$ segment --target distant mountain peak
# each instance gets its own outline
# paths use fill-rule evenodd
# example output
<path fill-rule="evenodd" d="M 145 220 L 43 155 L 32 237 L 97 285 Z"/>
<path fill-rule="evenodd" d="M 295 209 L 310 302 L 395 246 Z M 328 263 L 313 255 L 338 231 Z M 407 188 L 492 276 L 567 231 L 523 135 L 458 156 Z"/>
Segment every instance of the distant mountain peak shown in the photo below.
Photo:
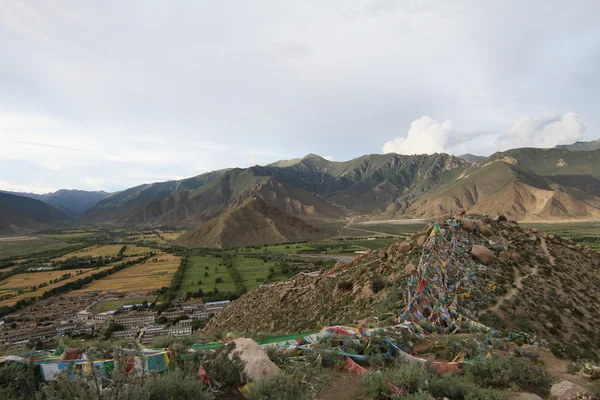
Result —
<path fill-rule="evenodd" d="M 556 148 L 565 150 L 576 151 L 592 151 L 600 149 L 600 139 L 596 140 L 590 141 L 578 141 L 572 144 L 564 145 L 558 145 L 554 147 Z"/>
<path fill-rule="evenodd" d="M 326 159 L 318 155 L 313 153 L 310 153 L 308 154 L 301 159 L 304 160 L 318 160 L 327 161 Z"/>
<path fill-rule="evenodd" d="M 458 157 L 470 163 L 473 163 L 481 160 L 487 157 L 483 156 L 474 155 L 469 153 L 467 153 L 459 156 Z"/>

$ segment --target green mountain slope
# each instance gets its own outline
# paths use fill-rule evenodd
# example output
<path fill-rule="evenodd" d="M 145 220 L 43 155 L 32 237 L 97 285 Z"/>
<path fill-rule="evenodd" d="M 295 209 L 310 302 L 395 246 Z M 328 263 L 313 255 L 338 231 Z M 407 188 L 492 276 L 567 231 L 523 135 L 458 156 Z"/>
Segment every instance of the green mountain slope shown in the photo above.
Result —
<path fill-rule="evenodd" d="M 271 165 L 221 171 L 212 175 L 203 175 L 201 184 L 180 184 L 174 181 L 144 185 L 109 196 L 88 212 L 84 219 L 91 222 L 108 222 L 121 224 L 170 225 L 191 225 L 207 221 L 240 204 L 250 197 L 260 197 L 283 212 L 302 219 L 338 219 L 350 214 L 386 214 L 390 205 L 396 212 L 398 208 L 395 202 L 399 197 L 408 198 L 451 181 L 469 165 L 466 161 L 446 154 L 407 156 L 394 154 L 368 155 L 345 162 L 332 162 L 316 155 L 311 154 L 301 159 L 278 162 Z"/>
<path fill-rule="evenodd" d="M 119 223 L 153 202 L 164 199 L 194 190 L 212 181 L 217 178 L 227 171 L 225 170 L 211 172 L 187 179 L 176 181 L 171 181 L 140 185 L 123 191 L 111 194 L 88 211 L 82 218 L 83 222 L 94 223 Z M 172 201 L 178 201 L 175 197 Z"/>
<path fill-rule="evenodd" d="M 556 146 L 556 148 L 574 151 L 590 151 L 600 149 L 600 139 L 597 140 L 585 142 L 577 142 L 573 144 L 569 145 L 560 145 Z"/>
<path fill-rule="evenodd" d="M 63 223 L 71 220 L 71 218 L 61 211 L 39 200 L 29 198 L 5 193 L 0 193 L 0 234 L 18 234 L 27 232 L 31 230 L 43 229 L 53 225 Z"/>

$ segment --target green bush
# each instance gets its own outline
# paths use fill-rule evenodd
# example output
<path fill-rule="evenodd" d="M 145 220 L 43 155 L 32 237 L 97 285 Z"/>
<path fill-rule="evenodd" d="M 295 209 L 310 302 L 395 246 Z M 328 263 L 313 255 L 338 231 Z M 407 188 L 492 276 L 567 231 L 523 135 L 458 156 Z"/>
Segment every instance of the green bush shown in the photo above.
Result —
<path fill-rule="evenodd" d="M 597 382 L 592 391 L 596 396 L 596 397 L 600 399 L 600 382 Z"/>
<path fill-rule="evenodd" d="M 246 376 L 244 372 L 244 363 L 235 351 L 235 343 L 231 342 L 209 355 L 207 362 L 203 363 L 204 368 L 213 381 L 218 383 L 220 390 L 228 390 L 236 387 L 240 387 L 244 385 L 246 381 Z"/>
<path fill-rule="evenodd" d="M 431 377 L 421 365 L 413 364 L 400 364 L 388 370 L 382 371 L 370 372 L 363 376 L 362 381 L 363 389 L 369 397 L 375 400 L 380 400 L 392 398 L 392 392 L 387 383 L 388 381 L 398 387 L 405 389 L 406 393 L 418 393 L 426 390 L 428 381 Z"/>
<path fill-rule="evenodd" d="M 197 376 L 186 375 L 180 372 L 172 372 L 152 377 L 146 381 L 143 388 L 147 395 L 146 400 L 212 400 L 215 398 L 213 394 L 207 391 L 207 387 L 203 385 Z"/>
<path fill-rule="evenodd" d="M 292 400 L 308 400 L 310 396 L 292 376 L 280 374 L 274 377 L 261 379 L 253 383 L 249 396 L 249 400 L 277 400 L 281 399 Z"/>
<path fill-rule="evenodd" d="M 506 394 L 499 391 L 480 388 L 469 382 L 468 382 L 461 378 L 455 376 L 445 375 L 431 380 L 429 387 L 429 391 L 434 397 L 439 398 L 446 397 L 453 400 L 506 400 Z"/>
<path fill-rule="evenodd" d="M 473 364 L 468 365 L 467 370 L 468 374 L 478 386 L 503 388 L 514 387 L 533 392 L 539 395 L 545 395 L 549 392 L 552 381 L 552 377 L 545 367 L 534 363 L 528 360 L 514 357 L 502 358 L 496 356 Z"/>

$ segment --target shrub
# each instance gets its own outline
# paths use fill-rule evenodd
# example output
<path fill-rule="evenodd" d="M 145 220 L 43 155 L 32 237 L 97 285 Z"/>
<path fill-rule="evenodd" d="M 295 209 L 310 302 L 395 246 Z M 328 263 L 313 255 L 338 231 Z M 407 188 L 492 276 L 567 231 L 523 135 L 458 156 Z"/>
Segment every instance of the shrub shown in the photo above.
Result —
<path fill-rule="evenodd" d="M 187 375 L 180 372 L 173 372 L 152 377 L 145 382 L 143 388 L 147 395 L 147 400 L 211 400 L 215 398 L 213 394 L 207 391 L 207 389 L 198 378 L 197 376 Z"/>
<path fill-rule="evenodd" d="M 450 376 L 446 375 L 432 380 L 429 386 L 429 391 L 434 397 L 439 398 L 446 397 L 453 400 L 506 400 L 506 394 L 499 391 L 480 388 L 475 385 L 455 376 Z"/>
<path fill-rule="evenodd" d="M 427 390 L 427 381 L 431 378 L 421 365 L 413 364 L 400 364 L 388 370 L 374 372 L 366 374 L 362 380 L 363 389 L 370 397 L 376 400 L 391 398 L 392 392 L 387 383 L 388 380 L 397 387 L 404 388 L 407 393 L 415 393 Z"/>
<path fill-rule="evenodd" d="M 503 388 L 515 386 L 521 389 L 533 392 L 542 396 L 548 394 L 552 381 L 552 377 L 545 367 L 535 364 L 528 360 L 512 357 L 505 358 L 493 357 L 467 366 L 468 375 L 472 377 L 473 381 L 480 386 Z"/>
<path fill-rule="evenodd" d="M 249 400 L 277 400 L 281 399 L 292 400 L 307 400 L 311 397 L 307 393 L 294 378 L 288 375 L 281 374 L 273 377 L 261 379 L 255 382 L 252 386 L 249 396 Z"/>
<path fill-rule="evenodd" d="M 218 382 L 220 390 L 228 390 L 233 388 L 242 386 L 246 381 L 246 377 L 244 371 L 244 363 L 235 351 L 235 343 L 231 342 L 209 355 L 208 361 L 202 364 L 204 368 L 213 381 Z"/>

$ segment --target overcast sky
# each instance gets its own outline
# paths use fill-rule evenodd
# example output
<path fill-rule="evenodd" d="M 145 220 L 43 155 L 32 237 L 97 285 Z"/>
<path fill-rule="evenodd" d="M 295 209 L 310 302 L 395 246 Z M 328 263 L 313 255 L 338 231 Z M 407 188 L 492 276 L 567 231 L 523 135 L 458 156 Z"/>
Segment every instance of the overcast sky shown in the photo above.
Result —
<path fill-rule="evenodd" d="M 62 188 L 115 191 L 143 183 L 193 176 L 214 169 L 259 164 L 316 153 L 334 160 L 346 160 L 368 153 L 396 152 L 407 154 L 442 152 L 486 154 L 513 147 L 546 146 L 600 138 L 600 3 L 596 0 L 474 0 L 470 1 L 402 0 L 289 1 L 285 0 L 96 1 L 2 0 L 0 4 L 0 189 L 41 192 Z"/>

